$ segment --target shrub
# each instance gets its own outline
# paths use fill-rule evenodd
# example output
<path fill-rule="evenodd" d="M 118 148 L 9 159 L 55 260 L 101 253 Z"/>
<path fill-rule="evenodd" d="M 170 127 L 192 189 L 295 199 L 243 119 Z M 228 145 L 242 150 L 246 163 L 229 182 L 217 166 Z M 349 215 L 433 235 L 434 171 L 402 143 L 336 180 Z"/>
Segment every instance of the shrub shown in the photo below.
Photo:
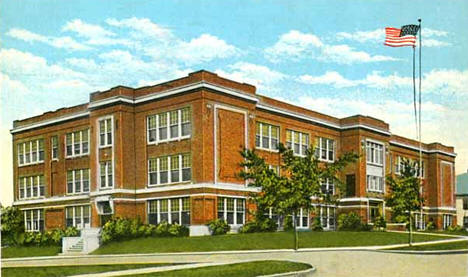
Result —
<path fill-rule="evenodd" d="M 453 232 L 458 232 L 465 231 L 465 230 L 462 226 L 456 225 L 454 226 L 449 226 L 447 229 L 448 231 Z"/>
<path fill-rule="evenodd" d="M 225 234 L 230 230 L 230 226 L 226 223 L 226 221 L 220 219 L 216 219 L 211 221 L 206 225 L 208 226 L 210 230 L 212 235 L 220 235 Z"/>
<path fill-rule="evenodd" d="M 239 231 L 242 233 L 266 232 L 273 232 L 277 230 L 278 226 L 278 224 L 273 220 L 269 218 L 261 218 L 257 219 L 257 217 L 255 220 L 248 222 L 241 227 Z"/>
<path fill-rule="evenodd" d="M 181 225 L 177 224 L 173 224 L 169 227 L 168 231 L 171 236 L 181 237 L 190 235 L 189 234 L 189 230 L 188 227 Z"/>
<path fill-rule="evenodd" d="M 377 229 L 381 230 L 385 230 L 386 226 L 386 222 L 384 218 L 382 217 L 384 216 L 380 216 L 376 217 L 376 218 L 374 222 L 374 227 Z"/>
<path fill-rule="evenodd" d="M 360 228 L 356 231 L 371 231 L 373 229 L 373 225 L 367 224 L 361 224 Z"/>
<path fill-rule="evenodd" d="M 288 231 L 293 230 L 294 226 L 293 228 L 293 224 L 292 217 L 290 216 L 286 216 L 284 220 L 284 224 L 283 225 L 284 231 Z"/>
<path fill-rule="evenodd" d="M 431 222 L 428 222 L 426 226 L 426 230 L 432 231 L 436 229 L 435 226 L 434 222 L 430 221 Z"/>
<path fill-rule="evenodd" d="M 130 231 L 131 221 L 130 219 L 118 218 L 117 217 L 115 224 L 115 236 L 119 239 L 126 238 L 130 237 Z"/>
<path fill-rule="evenodd" d="M 80 236 L 80 230 L 79 230 L 75 227 L 67 227 L 64 232 L 64 236 L 67 237 L 75 237 Z"/>
<path fill-rule="evenodd" d="M 312 223 L 312 230 L 315 231 L 323 231 L 323 228 L 321 224 L 321 220 L 319 216 L 315 217 Z"/>
<path fill-rule="evenodd" d="M 267 218 L 261 222 L 260 227 L 260 231 L 263 232 L 273 232 L 277 230 L 278 229 L 278 225 L 277 222 L 270 218 Z"/>
<path fill-rule="evenodd" d="M 338 228 L 339 230 L 350 231 L 357 231 L 361 229 L 361 225 L 362 225 L 361 221 L 361 217 L 356 213 L 354 212 L 350 212 L 352 213 L 341 214 L 339 215 L 338 220 Z"/>
<path fill-rule="evenodd" d="M 24 232 L 24 218 L 22 212 L 18 208 L 14 207 L 5 207 L 7 208 L 2 207 L 1 210 L 1 244 L 4 245 L 10 245 L 8 244 L 14 245 L 21 244 L 20 241 L 24 241 L 24 236 L 20 237 Z"/>

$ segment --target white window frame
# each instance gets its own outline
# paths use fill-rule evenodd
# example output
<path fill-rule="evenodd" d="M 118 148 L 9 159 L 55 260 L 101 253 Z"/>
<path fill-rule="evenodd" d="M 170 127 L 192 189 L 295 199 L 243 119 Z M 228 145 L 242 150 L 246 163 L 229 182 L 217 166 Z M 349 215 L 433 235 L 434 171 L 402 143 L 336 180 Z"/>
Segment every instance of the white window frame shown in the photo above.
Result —
<path fill-rule="evenodd" d="M 443 214 L 443 229 L 447 229 L 450 226 L 452 226 L 453 220 L 453 215 L 451 214 Z"/>
<path fill-rule="evenodd" d="M 335 185 L 332 178 L 326 178 L 323 180 L 321 180 L 321 189 L 324 184 L 326 188 L 326 191 L 329 191 L 330 187 L 332 187 L 332 195 L 336 194 L 335 193 Z"/>
<path fill-rule="evenodd" d="M 78 205 L 76 206 L 69 206 L 65 207 L 65 224 L 67 224 L 67 219 L 70 218 L 66 216 L 68 216 L 67 211 L 68 208 L 72 208 L 72 217 L 73 222 L 72 226 L 78 229 L 86 229 L 91 227 L 91 216 L 92 218 L 91 210 L 91 206 L 89 205 Z M 85 208 L 88 208 L 89 213 L 89 223 L 85 225 L 84 224 L 84 212 Z M 75 216 L 77 207 L 78 208 L 81 209 L 80 225 L 76 224 L 76 219 L 77 217 Z"/>
<path fill-rule="evenodd" d="M 366 177 L 366 187 L 368 192 L 372 192 L 383 193 L 385 192 L 385 186 L 384 177 L 380 176 L 371 175 L 367 174 Z M 378 184 L 378 181 L 381 180 L 381 189 L 379 189 L 380 184 Z M 375 182 L 372 181 L 376 180 L 375 181 Z"/>
<path fill-rule="evenodd" d="M 302 208 L 301 207 L 299 214 L 298 213 L 299 219 L 299 225 L 296 226 L 296 228 L 303 229 L 308 229 L 310 225 L 310 216 L 308 211 Z M 303 220 L 301 219 L 306 216 L 307 216 L 307 224 L 305 227 L 303 224 Z M 305 212 L 306 215 L 304 215 Z M 295 218 L 292 219 L 295 220 Z M 293 223 L 294 225 L 294 222 Z"/>
<path fill-rule="evenodd" d="M 382 167 L 384 166 L 385 152 L 385 148 L 383 143 L 382 143 L 367 139 L 366 142 L 366 163 L 369 164 Z"/>
<path fill-rule="evenodd" d="M 227 221 L 227 212 L 228 214 L 227 207 L 227 198 L 234 199 L 233 219 L 234 224 L 228 224 L 231 226 L 241 226 L 245 224 L 246 210 L 246 199 L 244 198 L 221 196 L 219 197 L 218 198 L 218 202 L 220 198 L 224 201 L 223 204 L 223 219 L 226 223 Z M 238 200 L 242 200 L 244 205 L 243 211 L 239 212 L 243 214 L 242 217 L 242 223 L 238 225 L 237 215 L 238 211 L 237 210 L 237 202 Z M 218 214 L 216 214 L 216 217 L 218 217 Z M 217 212 L 220 213 L 219 209 Z"/>
<path fill-rule="evenodd" d="M 107 160 L 109 161 L 101 161 L 99 164 L 99 189 L 102 190 L 113 188 L 115 183 L 115 178 L 113 161 L 111 160 Z M 105 186 L 102 186 L 101 179 L 101 164 L 104 163 L 105 163 Z M 109 185 L 109 177 L 108 179 L 109 174 L 112 174 L 112 186 Z M 112 165 L 112 169 L 110 172 L 109 169 L 109 165 Z"/>
<path fill-rule="evenodd" d="M 318 150 L 317 157 L 319 161 L 328 162 L 334 162 L 336 153 L 336 143 L 334 139 L 323 137 L 318 137 L 318 143 L 317 148 Z M 332 157 L 330 157 L 329 152 L 330 151 L 329 146 L 329 141 L 332 141 L 333 145 L 333 148 Z M 323 159 L 321 154 L 322 152 L 322 150 L 326 150 L 326 157 L 327 158 Z M 324 145 L 325 143 L 325 149 L 324 147 L 323 143 Z"/>
<path fill-rule="evenodd" d="M 25 229 L 26 232 L 40 232 L 40 223 L 42 217 L 43 224 L 45 229 L 45 221 L 44 210 L 42 209 L 29 209 L 27 210 L 23 210 Z M 26 213 L 30 213 L 31 219 L 28 223 Z M 34 220 L 34 213 L 37 212 L 37 220 Z M 28 224 L 29 222 L 31 227 L 32 228 L 28 228 Z M 37 224 L 35 227 L 35 223 Z"/>
<path fill-rule="evenodd" d="M 90 189 L 90 170 L 85 168 L 86 169 L 78 169 L 68 170 L 70 171 L 72 172 L 72 180 L 73 184 L 72 188 L 72 192 L 69 192 L 68 189 L 68 171 L 67 172 L 67 194 L 78 194 L 89 193 Z M 76 180 L 76 174 L 79 170 L 80 174 L 80 192 L 76 192 L 75 182 Z M 84 191 L 84 183 L 85 179 L 83 177 L 83 173 L 86 171 L 88 171 L 88 190 L 86 191 Z"/>
<path fill-rule="evenodd" d="M 396 159 L 395 172 L 396 175 L 401 175 L 401 172 L 403 168 L 403 157 L 411 162 L 414 162 L 414 159 L 412 159 L 398 155 Z M 419 159 L 416 161 L 415 168 L 416 171 L 414 177 L 420 177 L 423 179 L 425 179 L 425 162 L 426 161 L 422 160 L 422 176 L 418 176 L 420 175 L 419 168 Z"/>
<path fill-rule="evenodd" d="M 18 199 L 31 199 L 44 198 L 45 196 L 45 187 L 46 187 L 45 183 L 45 179 L 44 175 L 36 175 L 34 176 L 25 176 L 19 177 L 18 182 Z M 32 196 L 28 197 L 27 196 L 26 190 L 27 192 L 26 183 L 26 179 L 30 179 L 29 180 L 31 195 Z M 35 197 L 33 194 L 33 179 L 36 179 L 36 184 L 37 194 Z M 43 193 L 41 196 L 41 183 L 40 185 L 41 176 L 42 176 L 44 180 L 43 189 Z M 23 189 L 24 193 L 24 197 L 21 197 L 21 186 Z"/>
<path fill-rule="evenodd" d="M 38 138 L 40 139 L 29 140 L 31 141 L 22 142 L 17 144 L 17 157 L 18 161 L 17 162 L 19 167 L 31 165 L 44 163 L 45 155 L 45 150 L 44 139 L 42 138 Z M 43 140 L 43 148 L 44 156 L 42 160 L 40 160 L 40 147 L 39 149 L 40 144 L 39 140 Z M 30 162 L 26 163 L 26 146 L 27 142 L 29 145 L 29 152 Z M 32 161 L 33 152 L 32 148 L 33 144 L 36 144 L 36 152 L 35 150 L 36 156 L 36 160 Z M 20 163 L 20 158 L 19 151 L 18 151 L 21 146 L 23 149 L 23 155 L 22 153 L 23 159 L 23 163 Z"/>
<path fill-rule="evenodd" d="M 336 207 L 328 205 L 319 205 L 319 211 L 320 223 L 323 229 L 326 230 L 332 230 L 336 229 L 337 218 L 336 217 Z M 331 209 L 333 212 L 334 226 L 330 225 L 330 218 L 332 218 L 330 211 Z M 323 222 L 322 218 L 323 220 L 324 209 L 328 210 L 327 211 L 326 216 L 326 222 Z"/>
<path fill-rule="evenodd" d="M 82 129 L 84 130 L 70 132 L 65 135 L 65 154 L 66 158 L 72 158 L 85 156 L 89 155 L 90 149 L 90 132 L 89 128 L 87 129 Z M 88 148 L 86 154 L 83 150 L 83 133 L 86 131 L 88 135 Z M 75 154 L 75 132 L 79 132 L 80 141 L 79 148 L 79 153 Z M 70 133 L 72 138 L 71 145 L 72 149 L 71 151 L 71 155 L 68 154 L 68 150 L 67 137 Z"/>
<path fill-rule="evenodd" d="M 51 160 L 54 161 L 58 161 L 59 159 L 59 139 L 58 135 L 53 135 L 55 136 L 51 136 L 50 141 L 50 150 Z M 56 144 L 57 142 L 56 148 L 54 147 L 53 142 L 54 138 L 56 139 Z M 57 153 L 56 151 L 57 156 L 55 158 L 54 155 L 54 149 L 57 149 Z M 88 150 L 89 148 L 89 141 L 88 143 Z M 88 141 L 89 139 L 89 133 L 88 135 Z"/>
<path fill-rule="evenodd" d="M 177 141 L 190 138 L 192 133 L 190 130 L 190 134 L 183 136 L 182 133 L 182 124 L 186 122 L 182 122 L 182 110 L 186 108 L 177 109 L 177 116 L 178 136 L 171 139 L 170 126 L 171 126 L 170 121 L 170 113 L 174 111 L 174 110 L 156 114 L 153 114 L 146 117 L 146 127 L 147 145 L 155 145 L 166 142 Z M 159 139 L 159 118 L 160 114 L 166 114 L 167 120 L 166 130 L 167 134 L 167 139 Z M 150 141 L 150 131 L 148 123 L 150 117 L 154 117 L 156 124 L 156 134 L 155 141 Z M 192 118 L 190 115 L 190 122 L 192 122 Z M 189 107 L 190 113 L 191 115 L 191 110 Z"/>
<path fill-rule="evenodd" d="M 421 230 L 425 230 L 426 228 L 426 223 L 427 215 L 423 213 L 424 214 L 418 213 L 414 213 L 415 221 L 415 225 L 416 229 Z"/>
<path fill-rule="evenodd" d="M 188 156 L 191 160 L 191 156 L 190 153 L 185 153 L 183 154 L 171 155 L 148 159 L 147 166 L 147 186 L 150 187 L 166 185 L 173 184 L 178 183 L 176 184 L 183 183 L 189 183 L 192 181 L 192 177 L 190 180 L 183 180 L 183 156 Z M 178 167 L 179 175 L 179 181 L 175 182 L 172 182 L 171 170 L 171 157 L 174 156 L 178 156 L 178 160 L 179 169 Z M 160 182 L 160 175 L 161 171 L 160 162 L 161 158 L 166 158 L 168 162 L 167 170 L 168 174 L 167 181 L 169 182 L 163 183 Z M 152 171 L 150 171 L 150 160 L 156 160 L 157 165 L 156 168 L 156 172 Z M 156 173 L 157 177 L 157 183 L 155 184 L 151 184 L 150 181 L 150 174 L 152 173 Z M 191 163 L 190 162 L 191 166 L 190 168 L 192 172 L 193 167 L 192 162 Z M 185 167 L 185 169 L 187 168 L 189 167 Z"/>
<path fill-rule="evenodd" d="M 273 152 L 279 152 L 279 149 L 274 149 L 273 150 L 271 141 L 272 137 L 272 131 L 271 133 L 272 127 L 278 128 L 278 136 L 277 138 L 278 142 L 278 146 L 280 142 L 280 126 L 274 125 L 267 123 L 259 122 L 255 122 L 258 123 L 259 123 L 260 128 L 260 132 L 259 134 L 260 138 L 259 140 L 260 144 L 258 147 L 255 143 L 255 148 L 258 149 Z M 263 138 L 264 138 L 262 130 L 263 130 L 263 126 L 267 126 L 268 128 L 268 147 L 265 147 L 263 144 Z M 255 134 L 257 137 L 257 130 Z"/>
<path fill-rule="evenodd" d="M 303 146 L 304 146 L 309 149 L 309 145 L 305 142 L 302 141 L 303 135 L 306 135 L 308 138 L 310 144 L 310 136 L 309 134 L 304 132 L 296 131 L 289 129 L 288 130 L 287 128 L 286 133 L 291 132 L 291 141 L 286 140 L 286 143 L 290 142 L 289 143 L 291 144 L 291 148 L 290 148 L 295 156 L 299 156 L 303 157 L 306 156 L 306 153 L 303 153 Z M 296 153 L 294 147 L 295 142 L 294 141 L 294 137 L 297 132 L 299 135 L 299 153 Z"/>
<path fill-rule="evenodd" d="M 98 148 L 100 149 L 102 148 L 113 147 L 114 143 L 114 124 L 113 115 L 108 116 L 102 117 L 98 119 L 98 133 L 97 131 L 99 144 Z M 110 118 L 111 129 L 110 133 L 111 139 L 111 144 L 108 144 L 108 137 L 109 133 L 107 133 L 107 120 L 109 120 Z M 104 122 L 104 144 L 101 143 L 101 129 L 100 131 L 101 122 Z"/>
<path fill-rule="evenodd" d="M 155 201 L 156 201 L 156 209 L 157 219 L 158 225 L 161 221 L 161 215 L 160 202 L 163 200 L 168 200 L 168 212 L 167 210 L 168 216 L 168 223 L 172 224 L 172 201 L 178 201 L 179 203 L 179 208 L 178 212 L 179 220 L 178 224 L 181 225 L 182 223 L 182 213 L 184 212 L 183 207 L 183 200 L 184 198 L 188 198 L 189 202 L 189 208 L 188 212 L 190 216 L 191 211 L 191 207 L 190 198 L 189 196 L 176 196 L 178 197 L 170 198 L 149 199 L 147 204 L 148 222 L 149 220 L 149 215 L 155 213 L 150 213 L 150 202 Z"/>

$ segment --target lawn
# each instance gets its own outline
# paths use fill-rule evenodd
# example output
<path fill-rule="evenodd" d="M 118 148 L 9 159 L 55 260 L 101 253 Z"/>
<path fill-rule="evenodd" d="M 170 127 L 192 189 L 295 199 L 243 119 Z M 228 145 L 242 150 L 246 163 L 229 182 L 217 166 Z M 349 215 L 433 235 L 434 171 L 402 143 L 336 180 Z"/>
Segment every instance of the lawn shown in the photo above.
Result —
<path fill-rule="evenodd" d="M 468 250 L 468 241 L 460 241 L 458 242 L 445 243 L 426 245 L 414 246 L 408 247 L 404 247 L 392 249 L 393 250 L 416 250 L 420 251 L 431 250 L 456 250 L 463 249 Z"/>
<path fill-rule="evenodd" d="M 14 246 L 12 247 L 7 247 L 1 248 L 1 257 L 4 258 L 25 257 L 40 256 L 52 256 L 56 255 L 61 252 L 61 246 L 40 246 L 42 247 L 36 246 Z"/>
<path fill-rule="evenodd" d="M 256 261 L 254 262 L 248 262 L 235 264 L 205 267 L 192 269 L 180 270 L 176 270 L 164 272 L 136 275 L 133 276 L 182 277 L 208 276 L 213 277 L 219 276 L 226 277 L 235 277 L 239 276 L 248 277 L 288 272 L 305 270 L 311 268 L 311 266 L 307 264 L 284 261 Z"/>
<path fill-rule="evenodd" d="M 42 277 L 67 276 L 72 275 L 92 273 L 96 273 L 120 270 L 135 269 L 135 268 L 156 267 L 170 264 L 166 264 L 159 263 L 157 264 L 129 264 L 107 265 L 88 265 L 66 266 L 59 266 L 37 267 L 26 267 L 4 268 L 1 269 L 2 276 L 7 277 L 23 277 L 27 276 Z"/>
<path fill-rule="evenodd" d="M 169 238 L 159 238 L 153 237 L 134 239 L 125 241 L 113 242 L 103 245 L 91 254 L 113 254 L 136 253 L 180 252 L 218 251 L 229 250 L 248 250 L 271 249 L 291 249 L 293 246 L 293 232 L 274 232 L 272 233 L 230 234 L 226 235 L 216 236 Z M 299 248 L 359 246 L 384 245 L 407 243 L 407 234 L 403 233 L 383 232 L 299 232 Z M 449 237 L 414 234 L 414 242 L 446 239 Z"/>

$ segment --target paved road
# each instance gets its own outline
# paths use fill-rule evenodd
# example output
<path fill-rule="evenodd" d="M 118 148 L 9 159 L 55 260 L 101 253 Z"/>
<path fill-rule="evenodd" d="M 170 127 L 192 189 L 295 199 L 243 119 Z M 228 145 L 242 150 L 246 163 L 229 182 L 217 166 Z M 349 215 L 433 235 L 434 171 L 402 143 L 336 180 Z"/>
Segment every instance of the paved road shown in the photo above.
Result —
<path fill-rule="evenodd" d="M 389 276 L 393 277 L 404 276 L 445 277 L 468 276 L 468 254 L 419 255 L 411 254 L 388 253 L 373 251 L 295 251 L 286 250 L 284 251 L 262 251 L 246 253 L 202 254 L 163 254 L 87 256 L 50 258 L 37 260 L 3 261 L 1 266 L 26 266 L 64 265 L 118 263 L 153 263 L 162 262 L 166 263 L 217 262 L 226 262 L 260 260 L 270 259 L 306 262 L 315 266 L 317 270 L 314 275 L 318 277 L 339 276 L 367 276 L 378 277 Z"/>

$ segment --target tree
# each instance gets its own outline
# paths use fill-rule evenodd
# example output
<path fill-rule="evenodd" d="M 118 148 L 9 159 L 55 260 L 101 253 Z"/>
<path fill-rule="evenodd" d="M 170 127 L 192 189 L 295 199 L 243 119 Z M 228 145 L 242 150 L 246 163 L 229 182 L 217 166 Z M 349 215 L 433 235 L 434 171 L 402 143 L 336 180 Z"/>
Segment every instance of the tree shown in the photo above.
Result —
<path fill-rule="evenodd" d="M 390 189 L 390 193 L 386 199 L 386 204 L 392 208 L 393 216 L 401 219 L 409 224 L 408 240 L 410 247 L 412 243 L 412 231 L 413 217 L 412 212 L 420 209 L 423 201 L 422 195 L 420 193 L 420 180 L 416 177 L 417 173 L 418 163 L 409 161 L 408 159 L 403 159 L 401 173 L 394 178 L 391 176 L 387 176 L 387 184 Z"/>
<path fill-rule="evenodd" d="M 20 234 L 24 233 L 24 218 L 22 212 L 18 208 L 14 207 L 1 207 L 1 240 L 3 245 L 14 244 L 18 243 L 18 238 Z"/>
<path fill-rule="evenodd" d="M 300 212 L 300 208 L 308 210 L 312 208 L 312 197 L 325 198 L 331 197 L 322 192 L 321 187 L 321 181 L 327 178 L 331 178 L 338 184 L 342 184 L 337 175 L 348 163 L 353 162 L 358 159 L 358 155 L 353 153 L 347 153 L 332 163 L 322 163 L 317 157 L 313 148 L 308 148 L 305 156 L 300 156 L 294 155 L 293 151 L 284 147 L 281 143 L 279 146 L 279 153 L 281 157 L 283 174 L 279 175 L 266 164 L 264 160 L 257 155 L 254 150 L 244 149 L 241 154 L 245 161 L 240 164 L 246 169 L 241 171 L 240 175 L 244 180 L 248 180 L 250 186 L 261 188 L 261 192 L 252 196 L 259 210 L 273 207 L 278 214 L 284 216 L 292 216 L 293 220 L 294 236 L 294 249 L 298 249 L 298 241 L 296 221 L 296 215 Z"/>

